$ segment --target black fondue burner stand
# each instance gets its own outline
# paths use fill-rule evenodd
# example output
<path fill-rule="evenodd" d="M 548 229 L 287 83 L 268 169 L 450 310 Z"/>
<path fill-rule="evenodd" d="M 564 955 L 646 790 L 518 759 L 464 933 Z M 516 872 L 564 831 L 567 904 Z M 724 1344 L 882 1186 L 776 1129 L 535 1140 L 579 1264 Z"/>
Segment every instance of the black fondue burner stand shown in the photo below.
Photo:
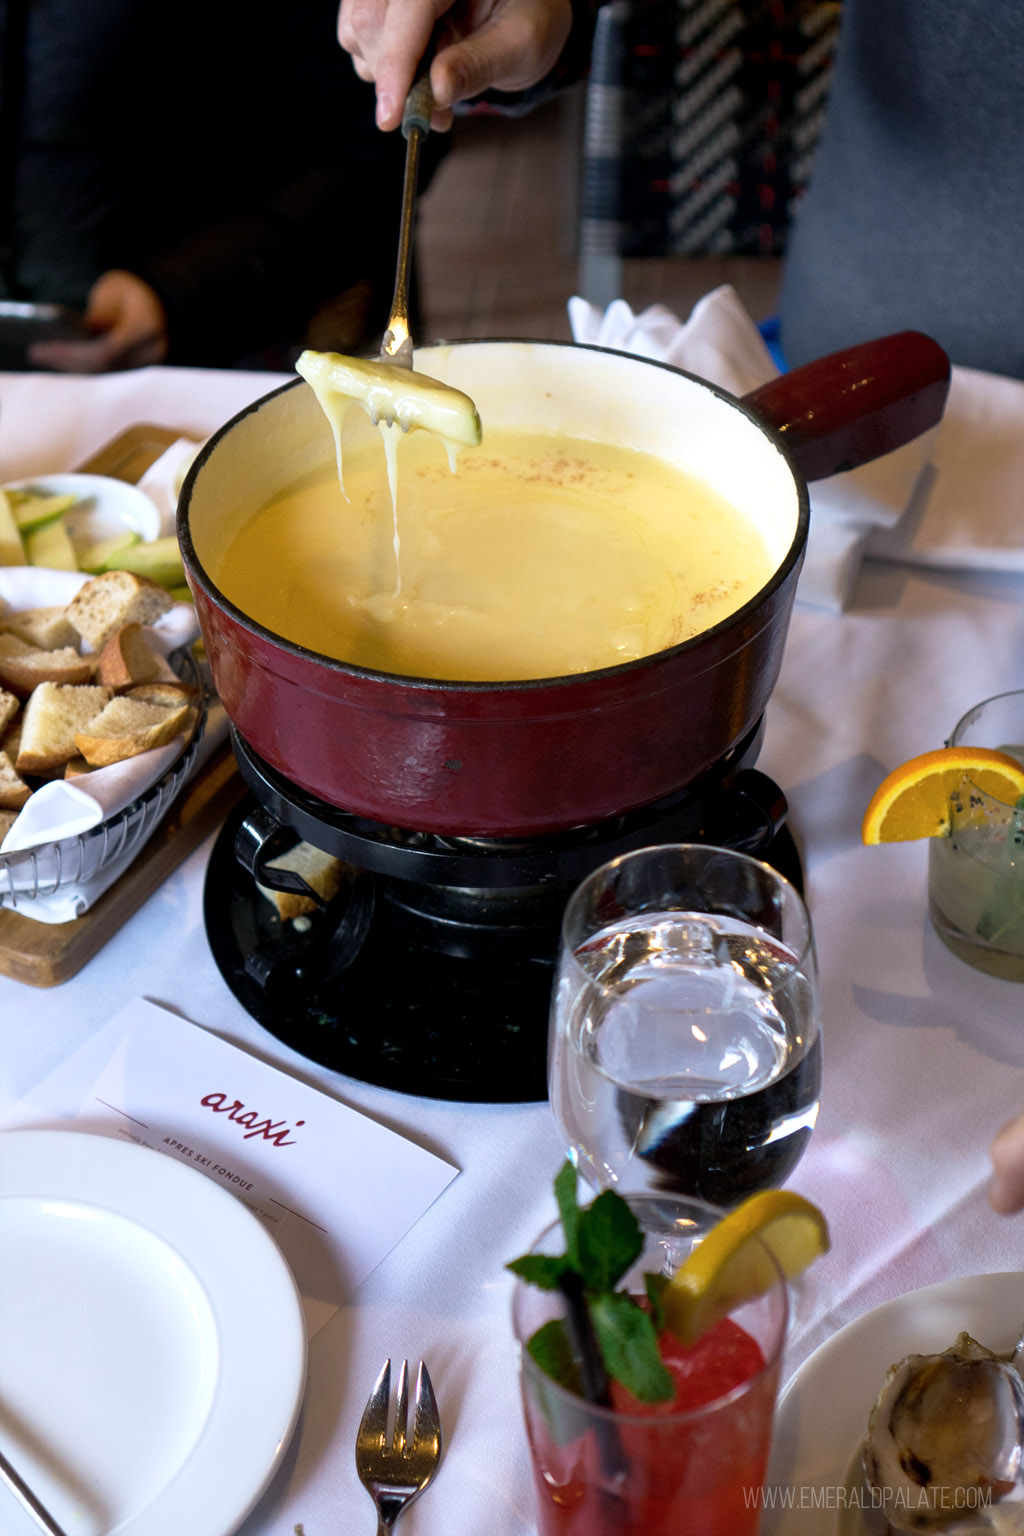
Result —
<path fill-rule="evenodd" d="M 205 887 L 205 920 L 212 953 L 232 993 L 264 1028 L 304 1056 L 354 1079 L 423 1097 L 470 1102 L 516 1103 L 545 1100 L 548 1009 L 562 913 L 571 891 L 588 872 L 625 851 L 654 844 L 702 841 L 745 851 L 770 862 L 799 887 L 803 883 L 799 855 L 786 826 L 786 798 L 773 782 L 753 767 L 763 735 L 761 722 L 715 768 L 671 797 L 613 819 L 531 839 L 440 836 L 384 826 L 330 806 L 278 774 L 235 733 L 234 751 L 249 793 L 226 823 L 212 852 Z M 264 867 L 300 838 L 344 860 L 348 868 L 341 895 L 307 920 L 283 924 L 255 884 L 281 885 Z"/>

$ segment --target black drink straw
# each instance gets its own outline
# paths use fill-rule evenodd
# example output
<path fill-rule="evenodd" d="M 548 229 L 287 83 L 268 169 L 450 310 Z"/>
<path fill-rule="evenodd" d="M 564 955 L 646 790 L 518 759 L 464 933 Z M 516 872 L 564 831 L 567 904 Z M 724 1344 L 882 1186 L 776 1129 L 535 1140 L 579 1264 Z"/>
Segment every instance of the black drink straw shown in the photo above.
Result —
<path fill-rule="evenodd" d="M 566 1301 L 567 1311 L 565 1326 L 571 1350 L 578 1365 L 583 1396 L 587 1401 L 608 1408 L 612 1407 L 608 1378 L 586 1305 L 582 1277 L 571 1271 L 567 1271 L 559 1278 L 559 1287 Z M 626 1473 L 628 1465 L 615 1422 L 595 1415 L 595 1433 L 600 1456 L 602 1474 L 609 1479 L 618 1479 Z M 618 1505 L 618 1496 L 604 1488 L 602 1502 L 606 1507 L 611 1499 Z"/>

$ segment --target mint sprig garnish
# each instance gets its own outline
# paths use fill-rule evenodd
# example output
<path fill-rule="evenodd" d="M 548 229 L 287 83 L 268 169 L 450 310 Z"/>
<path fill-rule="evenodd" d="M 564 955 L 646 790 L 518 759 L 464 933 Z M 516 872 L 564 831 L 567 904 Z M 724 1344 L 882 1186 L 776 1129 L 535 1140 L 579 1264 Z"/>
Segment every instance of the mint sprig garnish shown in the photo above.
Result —
<path fill-rule="evenodd" d="M 616 1286 L 642 1253 L 644 1236 L 627 1202 L 612 1190 L 604 1191 L 585 1209 L 578 1207 L 576 1169 L 566 1161 L 555 1180 L 554 1189 L 567 1248 L 563 1255 L 524 1255 L 506 1266 L 525 1283 L 563 1292 L 570 1310 L 569 1326 L 560 1318 L 547 1322 L 525 1344 L 539 1368 L 567 1389 L 581 1393 L 584 1383 L 593 1380 L 597 1362 L 585 1357 L 595 1347 L 606 1377 L 618 1381 L 640 1402 L 670 1401 L 675 1393 L 673 1378 L 661 1360 L 657 1343 L 664 1278 L 651 1273 L 645 1276 L 647 1306 Z"/>
<path fill-rule="evenodd" d="M 673 1378 L 661 1361 L 654 1326 L 649 1314 L 640 1308 L 634 1298 L 623 1292 L 612 1291 L 596 1295 L 588 1301 L 591 1319 L 608 1375 L 619 1381 L 641 1402 L 671 1401 L 675 1394 Z"/>

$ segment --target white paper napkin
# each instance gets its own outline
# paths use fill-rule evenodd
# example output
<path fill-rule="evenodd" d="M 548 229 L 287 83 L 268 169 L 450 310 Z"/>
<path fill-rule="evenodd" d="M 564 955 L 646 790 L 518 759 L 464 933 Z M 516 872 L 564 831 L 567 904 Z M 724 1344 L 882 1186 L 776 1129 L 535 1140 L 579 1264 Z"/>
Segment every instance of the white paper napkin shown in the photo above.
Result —
<path fill-rule="evenodd" d="M 180 737 L 164 746 L 107 767 L 94 770 L 81 779 L 52 781 L 45 784 L 31 796 L 1 845 L 0 852 L 12 853 L 58 839 L 75 836 L 112 817 L 160 777 L 180 753 L 184 740 Z"/>
<path fill-rule="evenodd" d="M 668 363 L 691 372 L 735 394 L 745 394 L 777 376 L 778 371 L 764 341 L 735 290 L 725 284 L 699 299 L 685 323 L 663 305 L 653 305 L 637 316 L 623 299 L 613 301 L 604 313 L 579 296 L 568 300 L 569 319 L 575 341 L 612 348 Z"/>
<path fill-rule="evenodd" d="M 38 849 L 34 863 L 23 870 L 13 866 L 0 873 L 0 903 L 40 921 L 57 924 L 83 914 L 128 866 L 144 844 L 135 839 L 124 856 L 109 862 L 101 871 L 64 884 L 67 869 L 51 846 L 59 840 L 76 837 L 114 816 L 160 779 L 185 747 L 183 735 L 175 741 L 72 781 L 57 780 L 46 783 L 31 796 L 0 845 L 0 854 L 12 854 L 28 849 Z M 68 602 L 88 577 L 82 574 L 31 567 L 0 567 L 0 612 Z M 199 637 L 198 626 L 191 603 L 177 603 L 146 632 L 164 656 Z M 54 894 L 33 896 L 27 894 L 37 886 L 44 889 L 61 882 Z M 12 882 L 17 902 L 11 900 Z"/>
<path fill-rule="evenodd" d="M 871 556 L 951 569 L 1024 573 L 1024 381 L 954 366 L 946 409 L 933 443 L 934 482 L 926 496 L 914 499 L 894 529 L 872 533 L 866 552 Z"/>
<path fill-rule="evenodd" d="M 946 412 L 939 427 L 881 459 L 810 486 L 811 521 L 806 556 L 797 592 L 799 601 L 836 611 L 844 607 L 864 556 L 963 569 L 1024 571 L 1024 383 L 955 367 Z M 685 322 L 658 304 L 636 316 L 625 301 L 615 300 L 604 313 L 577 296 L 569 300 L 568 313 L 574 339 L 672 363 L 740 396 L 777 376 L 777 369 L 753 321 L 732 287 L 723 286 L 702 297 Z"/>

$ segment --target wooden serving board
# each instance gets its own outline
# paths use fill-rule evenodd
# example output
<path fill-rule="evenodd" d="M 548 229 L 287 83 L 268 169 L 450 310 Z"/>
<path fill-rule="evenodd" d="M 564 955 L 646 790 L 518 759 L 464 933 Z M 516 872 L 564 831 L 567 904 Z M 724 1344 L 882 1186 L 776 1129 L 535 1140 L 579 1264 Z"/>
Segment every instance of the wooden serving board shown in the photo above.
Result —
<path fill-rule="evenodd" d="M 129 868 L 83 916 L 61 924 L 45 924 L 0 907 L 0 974 L 35 987 L 52 987 L 72 978 L 202 840 L 221 823 L 245 790 L 228 743 L 219 747 L 189 780 L 163 820 Z M 101 474 L 135 483 L 181 434 L 145 423 L 126 430 L 80 467 L 85 472 Z"/>

